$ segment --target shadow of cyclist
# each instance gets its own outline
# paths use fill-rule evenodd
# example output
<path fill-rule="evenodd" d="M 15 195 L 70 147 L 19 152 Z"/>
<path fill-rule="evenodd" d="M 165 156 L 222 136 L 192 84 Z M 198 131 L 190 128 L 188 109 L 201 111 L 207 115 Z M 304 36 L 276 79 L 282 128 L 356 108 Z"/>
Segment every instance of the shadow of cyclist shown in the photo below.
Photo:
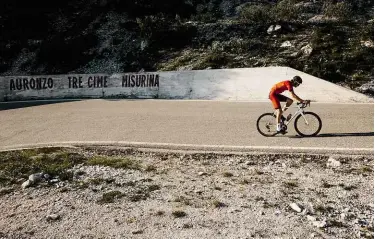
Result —
<path fill-rule="evenodd" d="M 344 137 L 367 136 L 374 136 L 374 132 L 365 132 L 361 133 L 331 133 L 319 134 L 315 136 L 310 136 L 313 137 Z M 298 135 L 294 135 L 296 136 L 289 136 L 289 138 L 307 138 Z"/>

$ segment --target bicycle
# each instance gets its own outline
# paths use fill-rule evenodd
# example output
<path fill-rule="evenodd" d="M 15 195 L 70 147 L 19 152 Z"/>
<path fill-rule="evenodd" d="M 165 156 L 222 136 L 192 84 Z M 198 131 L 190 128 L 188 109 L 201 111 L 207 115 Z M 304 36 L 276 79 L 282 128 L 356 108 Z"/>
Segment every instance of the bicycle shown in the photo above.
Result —
<path fill-rule="evenodd" d="M 311 104 L 303 103 L 297 103 L 297 106 L 294 108 L 299 108 L 289 120 L 282 116 L 282 127 L 283 131 L 279 132 L 276 131 L 276 119 L 275 121 L 276 115 L 273 113 L 265 113 L 260 116 L 257 121 L 257 128 L 258 132 L 264 136 L 269 137 L 275 136 L 280 133 L 285 135 L 287 128 L 288 124 L 295 118 L 294 125 L 295 130 L 300 136 L 307 137 L 316 136 L 320 131 L 322 127 L 322 122 L 320 118 L 316 113 L 312 112 L 305 112 L 304 108 Z M 311 132 L 306 132 L 306 128 L 308 131 L 310 127 Z"/>

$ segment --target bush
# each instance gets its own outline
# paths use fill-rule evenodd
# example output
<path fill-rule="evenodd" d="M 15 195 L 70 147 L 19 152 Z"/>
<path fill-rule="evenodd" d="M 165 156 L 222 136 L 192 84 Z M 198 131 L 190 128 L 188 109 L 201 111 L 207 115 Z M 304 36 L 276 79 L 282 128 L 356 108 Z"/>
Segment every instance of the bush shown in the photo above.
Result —
<path fill-rule="evenodd" d="M 352 10 L 352 6 L 346 2 L 337 2 L 339 3 L 325 2 L 323 6 L 323 12 L 326 16 L 331 17 L 335 17 L 339 19 L 339 20 L 346 21 L 350 20 L 353 13 Z"/>
<path fill-rule="evenodd" d="M 317 50 L 318 51 L 324 51 L 332 53 L 336 49 L 345 44 L 347 40 L 347 36 L 345 32 L 341 29 L 331 24 L 327 24 L 327 25 L 321 27 L 314 30 L 311 41 L 313 49 Z"/>
<path fill-rule="evenodd" d="M 272 22 L 289 22 L 298 19 L 299 14 L 300 10 L 296 5 L 296 0 L 283 0 L 274 5 L 249 5 L 241 10 L 240 15 L 241 19 L 247 22 L 253 23 L 257 23 L 268 24 Z"/>
<path fill-rule="evenodd" d="M 272 13 L 271 13 L 275 21 L 285 21 L 287 22 L 295 20 L 298 18 L 300 10 L 295 4 L 296 4 L 296 1 L 294 0 L 282 0 L 275 6 L 272 9 Z"/>
<path fill-rule="evenodd" d="M 180 48 L 191 42 L 192 38 L 196 33 L 196 27 L 188 25 L 182 25 L 181 23 L 171 19 L 162 14 L 156 14 L 158 15 L 153 15 L 142 18 L 137 18 L 137 22 L 140 30 L 140 36 L 148 42 L 147 46 L 148 50 L 153 50 L 163 48 Z"/>
<path fill-rule="evenodd" d="M 165 17 L 164 14 L 160 13 L 156 15 L 154 15 L 146 16 L 142 18 L 136 18 L 137 22 L 140 29 L 140 33 L 142 38 L 152 38 L 155 32 L 159 31 L 161 29 L 169 28 L 168 27 L 170 23 Z"/>
<path fill-rule="evenodd" d="M 229 58 L 226 53 L 216 50 L 212 50 L 203 58 L 202 62 L 199 63 L 193 67 L 193 70 L 198 70 L 205 69 L 209 67 L 210 67 L 213 69 L 219 69 L 223 66 L 227 65 L 229 62 Z"/>
<path fill-rule="evenodd" d="M 191 16 L 191 20 L 195 21 L 199 21 L 207 23 L 211 23 L 215 22 L 219 19 L 223 17 L 224 14 L 223 14 L 222 10 L 218 7 L 218 3 L 215 4 L 213 1 L 212 3 L 200 4 L 199 3 L 196 7 L 196 14 Z"/>
<path fill-rule="evenodd" d="M 93 56 L 87 53 L 89 49 L 95 47 L 97 44 L 98 40 L 97 36 L 92 33 L 88 33 L 86 34 L 82 34 L 75 37 L 65 37 L 62 35 L 55 35 L 50 39 L 43 41 L 37 54 L 37 62 L 40 64 L 45 64 L 49 73 L 56 73 L 67 72 L 75 69 L 84 64 L 93 58 Z"/>
<path fill-rule="evenodd" d="M 374 35 L 374 22 L 372 21 L 370 22 L 366 22 L 368 23 L 362 24 L 360 25 L 359 30 L 358 36 L 365 40 L 369 39 L 373 39 Z"/>
<path fill-rule="evenodd" d="M 361 15 L 365 12 L 370 10 L 372 16 L 373 12 L 374 2 L 373 0 L 346 0 L 345 2 L 351 5 L 352 9 L 353 12 L 360 13 Z"/>
<path fill-rule="evenodd" d="M 272 21 L 270 13 L 271 6 L 261 5 L 250 5 L 248 6 L 243 8 L 240 13 L 240 17 L 243 21 L 253 23 L 259 23 L 266 24 Z"/>

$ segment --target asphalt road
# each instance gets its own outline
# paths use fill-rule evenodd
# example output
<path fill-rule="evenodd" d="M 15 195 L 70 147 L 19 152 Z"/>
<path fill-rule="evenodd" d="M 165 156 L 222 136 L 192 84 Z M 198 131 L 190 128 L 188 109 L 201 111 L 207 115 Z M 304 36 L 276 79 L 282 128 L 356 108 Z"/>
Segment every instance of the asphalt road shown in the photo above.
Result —
<path fill-rule="evenodd" d="M 159 143 L 202 145 L 209 145 L 279 147 L 307 147 L 313 149 L 321 148 L 374 149 L 374 104 L 337 104 L 313 103 L 305 111 L 312 111 L 319 114 L 323 122 L 323 127 L 318 137 L 303 138 L 296 136 L 296 132 L 290 126 L 287 134 L 271 138 L 260 135 L 256 129 L 256 120 L 262 113 L 272 111 L 271 104 L 267 102 L 192 101 L 157 100 L 109 100 L 97 99 L 65 102 L 57 101 L 22 103 L 17 102 L 9 103 L 0 103 L 0 149 L 10 148 L 16 145 L 74 141 L 115 141 Z M 290 108 L 291 113 L 296 109 Z"/>

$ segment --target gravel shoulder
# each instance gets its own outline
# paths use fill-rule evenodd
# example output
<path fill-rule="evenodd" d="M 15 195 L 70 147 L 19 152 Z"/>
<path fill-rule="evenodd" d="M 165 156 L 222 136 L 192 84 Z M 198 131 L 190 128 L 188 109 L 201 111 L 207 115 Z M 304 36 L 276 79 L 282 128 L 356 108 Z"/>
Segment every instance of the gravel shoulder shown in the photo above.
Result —
<path fill-rule="evenodd" d="M 156 152 L 125 148 L 81 147 L 77 148 L 53 148 L 46 150 L 0 152 L 0 238 L 370 238 L 374 237 L 373 220 L 374 191 L 373 180 L 373 156 L 286 154 L 234 154 L 175 152 Z"/>

